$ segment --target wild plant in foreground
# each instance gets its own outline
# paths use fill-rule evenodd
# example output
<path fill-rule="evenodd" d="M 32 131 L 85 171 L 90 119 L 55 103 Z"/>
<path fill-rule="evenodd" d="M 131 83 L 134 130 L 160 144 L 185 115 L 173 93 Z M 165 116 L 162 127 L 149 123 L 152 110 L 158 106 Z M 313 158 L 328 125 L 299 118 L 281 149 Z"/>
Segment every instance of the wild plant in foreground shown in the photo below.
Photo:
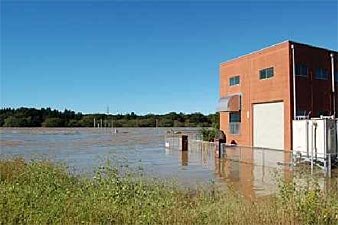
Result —
<path fill-rule="evenodd" d="M 337 189 L 329 191 L 320 189 L 316 180 L 307 180 L 303 186 L 297 186 L 295 182 L 281 182 L 278 194 L 253 201 L 245 199 L 238 193 L 230 189 L 220 190 L 211 185 L 204 188 L 194 189 L 184 189 L 173 183 L 146 178 L 138 174 L 125 172 L 121 175 L 120 171 L 108 165 L 99 169 L 94 178 L 71 175 L 65 167 L 45 161 L 36 161 L 26 162 L 20 158 L 10 160 L 0 160 L 0 224 L 156 224 L 338 224 L 338 202 Z"/>

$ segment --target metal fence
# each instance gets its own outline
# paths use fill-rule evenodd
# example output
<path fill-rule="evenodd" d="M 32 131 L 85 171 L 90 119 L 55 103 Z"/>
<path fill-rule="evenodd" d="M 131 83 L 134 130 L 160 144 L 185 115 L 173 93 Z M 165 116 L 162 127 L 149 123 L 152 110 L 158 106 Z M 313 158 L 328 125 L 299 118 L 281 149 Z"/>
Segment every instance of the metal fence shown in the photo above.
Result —
<path fill-rule="evenodd" d="M 308 161 L 291 151 L 287 151 L 264 148 L 251 147 L 223 144 L 218 145 L 218 142 L 207 142 L 200 140 L 196 134 L 190 133 L 192 134 L 174 134 L 166 135 L 165 140 L 165 147 L 171 149 L 180 151 L 182 148 L 182 135 L 188 135 L 188 151 L 195 152 L 207 152 L 214 157 L 237 162 L 250 164 L 258 166 L 273 168 L 289 168 L 291 169 L 298 164 L 306 164 L 310 165 L 312 174 L 315 166 L 321 168 L 327 176 L 331 176 L 331 169 L 335 164 L 337 157 L 336 155 L 328 154 L 323 158 L 319 159 L 315 159 Z"/>
<path fill-rule="evenodd" d="M 250 147 L 236 146 L 232 146 L 225 144 L 220 144 L 221 151 L 219 152 L 218 146 L 218 142 L 208 142 L 196 139 L 194 135 L 188 135 L 188 151 L 195 152 L 209 152 L 214 155 L 214 157 L 224 158 L 225 159 L 245 163 L 249 163 L 260 166 L 276 167 L 281 166 L 287 166 L 289 167 L 292 163 L 292 152 L 288 152 L 279 150 L 267 149 Z M 165 140 L 165 147 L 169 149 L 181 151 L 182 147 L 182 134 L 172 134 L 170 135 L 166 135 Z"/>

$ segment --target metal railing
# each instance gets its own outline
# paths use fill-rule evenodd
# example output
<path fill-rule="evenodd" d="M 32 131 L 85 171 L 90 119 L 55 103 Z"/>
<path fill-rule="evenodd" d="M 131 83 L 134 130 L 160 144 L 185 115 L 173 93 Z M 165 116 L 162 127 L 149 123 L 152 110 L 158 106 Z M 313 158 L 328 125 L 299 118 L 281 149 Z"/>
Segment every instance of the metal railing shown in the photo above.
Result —
<path fill-rule="evenodd" d="M 270 168 L 292 168 L 298 164 L 304 163 L 311 166 L 311 173 L 313 173 L 315 167 L 321 168 L 325 175 L 329 177 L 331 176 L 331 169 L 338 165 L 338 154 L 327 154 L 322 157 L 310 157 L 306 155 L 306 152 L 302 153 L 293 151 L 288 151 L 264 148 L 250 147 L 226 144 L 224 143 L 220 144 L 216 142 L 208 142 L 195 139 L 193 135 L 190 135 L 188 139 L 188 151 L 193 152 L 210 153 L 213 157 L 236 162 L 250 164 Z M 182 148 L 182 140 L 181 135 L 167 135 L 165 139 L 167 148 L 180 151 Z"/>
<path fill-rule="evenodd" d="M 312 151 L 309 155 L 309 152 L 301 151 L 293 151 L 293 165 L 295 166 L 298 164 L 310 164 L 311 171 L 311 175 L 314 171 L 314 167 L 317 167 L 323 170 L 328 177 L 331 177 L 331 169 L 338 166 L 338 154 L 332 153 L 318 154 L 314 155 Z"/>

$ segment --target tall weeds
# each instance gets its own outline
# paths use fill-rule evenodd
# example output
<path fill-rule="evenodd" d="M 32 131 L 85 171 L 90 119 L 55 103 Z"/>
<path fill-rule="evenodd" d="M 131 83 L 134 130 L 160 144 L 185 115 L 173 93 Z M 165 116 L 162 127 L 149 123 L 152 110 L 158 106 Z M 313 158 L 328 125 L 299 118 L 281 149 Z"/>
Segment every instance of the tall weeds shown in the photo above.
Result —
<path fill-rule="evenodd" d="M 186 224 L 338 224 L 338 202 L 337 189 L 328 191 L 320 189 L 317 181 L 309 179 L 300 186 L 295 181 L 281 182 L 279 192 L 275 195 L 253 201 L 246 200 L 237 193 L 230 190 L 226 191 L 218 190 L 213 186 L 197 190 L 183 189 L 172 183 L 143 178 L 135 174 L 125 173 L 121 175 L 119 171 L 108 166 L 99 169 L 94 178 L 70 175 L 66 168 L 46 161 L 36 161 L 26 162 L 22 159 L 0 160 L 0 224 Z"/>

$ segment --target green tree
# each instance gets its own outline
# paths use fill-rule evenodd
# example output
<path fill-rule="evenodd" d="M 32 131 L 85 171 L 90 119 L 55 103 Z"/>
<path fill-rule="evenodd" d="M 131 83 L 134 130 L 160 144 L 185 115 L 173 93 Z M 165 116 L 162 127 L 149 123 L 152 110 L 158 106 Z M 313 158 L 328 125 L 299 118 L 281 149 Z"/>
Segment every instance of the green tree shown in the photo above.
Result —
<path fill-rule="evenodd" d="M 156 120 L 153 116 L 153 118 L 148 118 L 139 120 L 138 126 L 141 127 L 155 127 L 156 125 Z"/>
<path fill-rule="evenodd" d="M 100 113 L 83 115 L 80 113 L 76 113 L 73 111 L 66 109 L 63 112 L 49 108 L 44 108 L 38 109 L 21 107 L 17 109 L 5 108 L 0 109 L 0 126 L 29 126 L 34 127 L 43 126 L 56 127 L 54 126 L 83 127 L 93 127 L 93 119 L 95 118 L 98 124 L 101 119 L 109 124 L 114 120 L 114 127 L 156 127 L 156 121 L 158 121 L 157 125 L 163 127 L 182 127 L 186 126 L 199 127 L 212 127 L 219 128 L 219 113 L 211 114 L 206 116 L 200 113 L 196 113 L 188 114 L 172 112 L 162 115 L 149 114 L 145 115 L 137 115 L 133 112 L 124 115 L 122 114 L 113 115 L 99 114 Z"/>
<path fill-rule="evenodd" d="M 174 120 L 174 127 L 184 127 L 185 125 L 185 123 L 180 121 L 181 120 Z"/>
<path fill-rule="evenodd" d="M 206 128 L 202 128 L 200 132 L 201 132 L 203 140 L 204 141 L 213 142 L 217 135 L 218 131 L 217 129 L 213 128 L 210 129 Z"/>
<path fill-rule="evenodd" d="M 94 117 L 90 116 L 84 116 L 79 120 L 78 125 L 81 127 L 93 127 L 93 125 Z"/>
<path fill-rule="evenodd" d="M 42 124 L 42 126 L 47 127 L 63 127 L 65 125 L 65 121 L 63 119 L 57 118 L 47 118 Z"/>
<path fill-rule="evenodd" d="M 161 118 L 159 121 L 159 126 L 162 127 L 173 127 L 174 125 L 174 121 L 168 118 Z"/>
<path fill-rule="evenodd" d="M 66 123 L 67 127 L 81 127 L 80 121 L 79 121 L 75 119 L 70 119 L 67 123 L 67 125 Z"/>
<path fill-rule="evenodd" d="M 26 118 L 18 118 L 14 116 L 11 116 L 9 117 L 4 120 L 4 125 L 2 126 L 7 127 L 24 127 L 28 126 L 28 123 Z"/>

